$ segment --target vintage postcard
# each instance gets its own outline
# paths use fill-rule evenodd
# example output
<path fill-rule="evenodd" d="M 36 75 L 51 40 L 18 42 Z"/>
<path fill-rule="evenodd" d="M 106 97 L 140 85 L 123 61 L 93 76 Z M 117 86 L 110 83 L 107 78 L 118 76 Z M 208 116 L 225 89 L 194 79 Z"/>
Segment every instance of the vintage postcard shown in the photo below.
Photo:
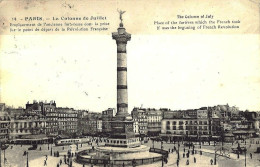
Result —
<path fill-rule="evenodd" d="M 54 167 L 110 166 L 119 167 L 129 166 L 152 167 L 172 167 L 195 166 L 201 167 L 216 166 L 253 167 L 260 166 L 260 28 L 260 0 L 166 0 L 162 1 L 154 0 L 106 0 L 0 0 L 0 167 L 39 167 L 43 166 Z"/>

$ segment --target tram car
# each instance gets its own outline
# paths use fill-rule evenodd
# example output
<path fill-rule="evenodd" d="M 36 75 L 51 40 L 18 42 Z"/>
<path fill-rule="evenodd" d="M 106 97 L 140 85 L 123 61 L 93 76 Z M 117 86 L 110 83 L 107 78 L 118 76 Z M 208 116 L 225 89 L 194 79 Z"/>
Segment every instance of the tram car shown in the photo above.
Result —
<path fill-rule="evenodd" d="M 54 142 L 56 146 L 70 145 L 77 144 L 89 143 L 90 141 L 89 139 L 85 138 L 76 138 L 74 139 L 56 139 L 55 142 Z"/>

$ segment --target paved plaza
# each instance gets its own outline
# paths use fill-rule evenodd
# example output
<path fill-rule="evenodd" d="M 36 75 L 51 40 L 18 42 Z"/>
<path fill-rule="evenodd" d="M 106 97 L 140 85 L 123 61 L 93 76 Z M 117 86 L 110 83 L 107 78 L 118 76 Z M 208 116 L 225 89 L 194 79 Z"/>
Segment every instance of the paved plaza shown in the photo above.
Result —
<path fill-rule="evenodd" d="M 48 167 L 56 167 L 61 161 L 60 167 L 68 167 L 68 165 L 64 163 L 64 155 L 67 155 L 69 149 L 74 154 L 72 166 L 77 167 L 83 167 L 83 165 L 75 162 L 75 153 L 82 150 L 91 148 L 91 145 L 85 144 L 79 145 L 77 150 L 76 145 L 70 146 L 56 146 L 52 144 L 46 144 L 44 145 L 38 145 L 37 150 L 28 150 L 28 148 L 32 146 L 24 145 L 10 145 L 8 149 L 3 152 L 2 150 L 2 166 L 15 167 L 26 167 L 27 157 L 23 152 L 28 151 L 29 167 L 44 167 L 44 165 Z M 230 166 L 237 167 L 245 167 L 245 155 L 240 155 L 238 159 L 237 154 L 231 153 L 226 153 L 222 155 L 217 156 L 217 165 L 211 165 L 211 160 L 214 160 L 215 154 L 215 146 L 203 145 L 202 144 L 201 148 L 197 145 L 195 145 L 195 153 L 191 155 L 192 148 L 185 147 L 185 152 L 184 151 L 184 147 L 182 143 L 180 143 L 179 152 L 180 159 L 179 164 L 180 167 L 185 166 L 189 166 L 196 167 L 194 166 L 203 167 L 213 166 L 220 167 Z M 163 146 L 164 150 L 170 151 L 167 163 L 163 162 L 159 162 L 152 164 L 146 165 L 142 165 L 142 167 L 158 167 L 162 166 L 177 167 L 177 157 L 178 155 L 176 151 L 171 152 L 174 147 L 178 147 L 177 142 L 175 145 L 172 143 L 165 143 L 164 141 Z M 253 151 L 255 147 L 253 145 L 249 145 L 246 160 L 246 167 L 255 167 L 260 166 L 260 154 L 255 154 Z M 161 142 L 154 142 L 154 148 L 161 148 Z M 153 147 L 151 139 L 146 145 Z M 59 152 L 59 157 L 53 157 L 55 151 L 55 153 Z M 7 161 L 4 166 L 3 164 L 4 158 L 4 153 Z M 188 159 L 186 155 L 189 150 L 190 153 Z M 228 147 L 228 144 L 224 145 L 224 147 Z M 252 158 L 251 160 L 250 153 L 252 153 Z M 183 153 L 185 153 L 185 157 L 184 158 Z M 85 165 L 86 167 L 91 165 Z M 46 159 L 46 164 L 44 163 Z M 200 153 L 201 150 L 202 156 Z M 95 144 L 92 145 L 96 146 Z"/>

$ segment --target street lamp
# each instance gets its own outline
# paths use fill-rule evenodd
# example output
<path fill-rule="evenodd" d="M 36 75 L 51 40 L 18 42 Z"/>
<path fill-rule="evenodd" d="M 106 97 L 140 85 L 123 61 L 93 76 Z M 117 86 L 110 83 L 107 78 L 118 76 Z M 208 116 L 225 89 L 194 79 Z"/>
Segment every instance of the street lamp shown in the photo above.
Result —
<path fill-rule="evenodd" d="M 1 147 L 2 143 L 0 141 L 0 167 L 2 167 L 1 162 Z"/>
<path fill-rule="evenodd" d="M 51 150 L 50 154 L 52 157 L 52 144 L 51 146 Z"/>
<path fill-rule="evenodd" d="M 245 142 L 245 167 L 246 167 L 246 154 L 247 150 L 246 145 L 246 139 Z"/>
<path fill-rule="evenodd" d="M 216 165 L 216 153 L 217 151 L 215 147 L 215 154 L 214 161 L 214 165 Z"/>
<path fill-rule="evenodd" d="M 28 154 L 28 150 L 27 153 L 27 167 L 29 167 Z"/>
<path fill-rule="evenodd" d="M 179 150 L 179 145 L 180 147 L 179 143 L 179 139 L 178 141 L 178 160 L 180 159 Z"/>

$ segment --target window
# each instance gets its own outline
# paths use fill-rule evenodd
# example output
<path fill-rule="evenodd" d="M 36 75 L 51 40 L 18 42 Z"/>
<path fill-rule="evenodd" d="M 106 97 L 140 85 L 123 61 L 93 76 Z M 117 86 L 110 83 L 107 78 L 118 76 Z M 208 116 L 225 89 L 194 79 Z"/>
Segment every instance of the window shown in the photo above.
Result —
<path fill-rule="evenodd" d="M 208 132 L 203 132 L 204 135 L 208 135 Z"/>

